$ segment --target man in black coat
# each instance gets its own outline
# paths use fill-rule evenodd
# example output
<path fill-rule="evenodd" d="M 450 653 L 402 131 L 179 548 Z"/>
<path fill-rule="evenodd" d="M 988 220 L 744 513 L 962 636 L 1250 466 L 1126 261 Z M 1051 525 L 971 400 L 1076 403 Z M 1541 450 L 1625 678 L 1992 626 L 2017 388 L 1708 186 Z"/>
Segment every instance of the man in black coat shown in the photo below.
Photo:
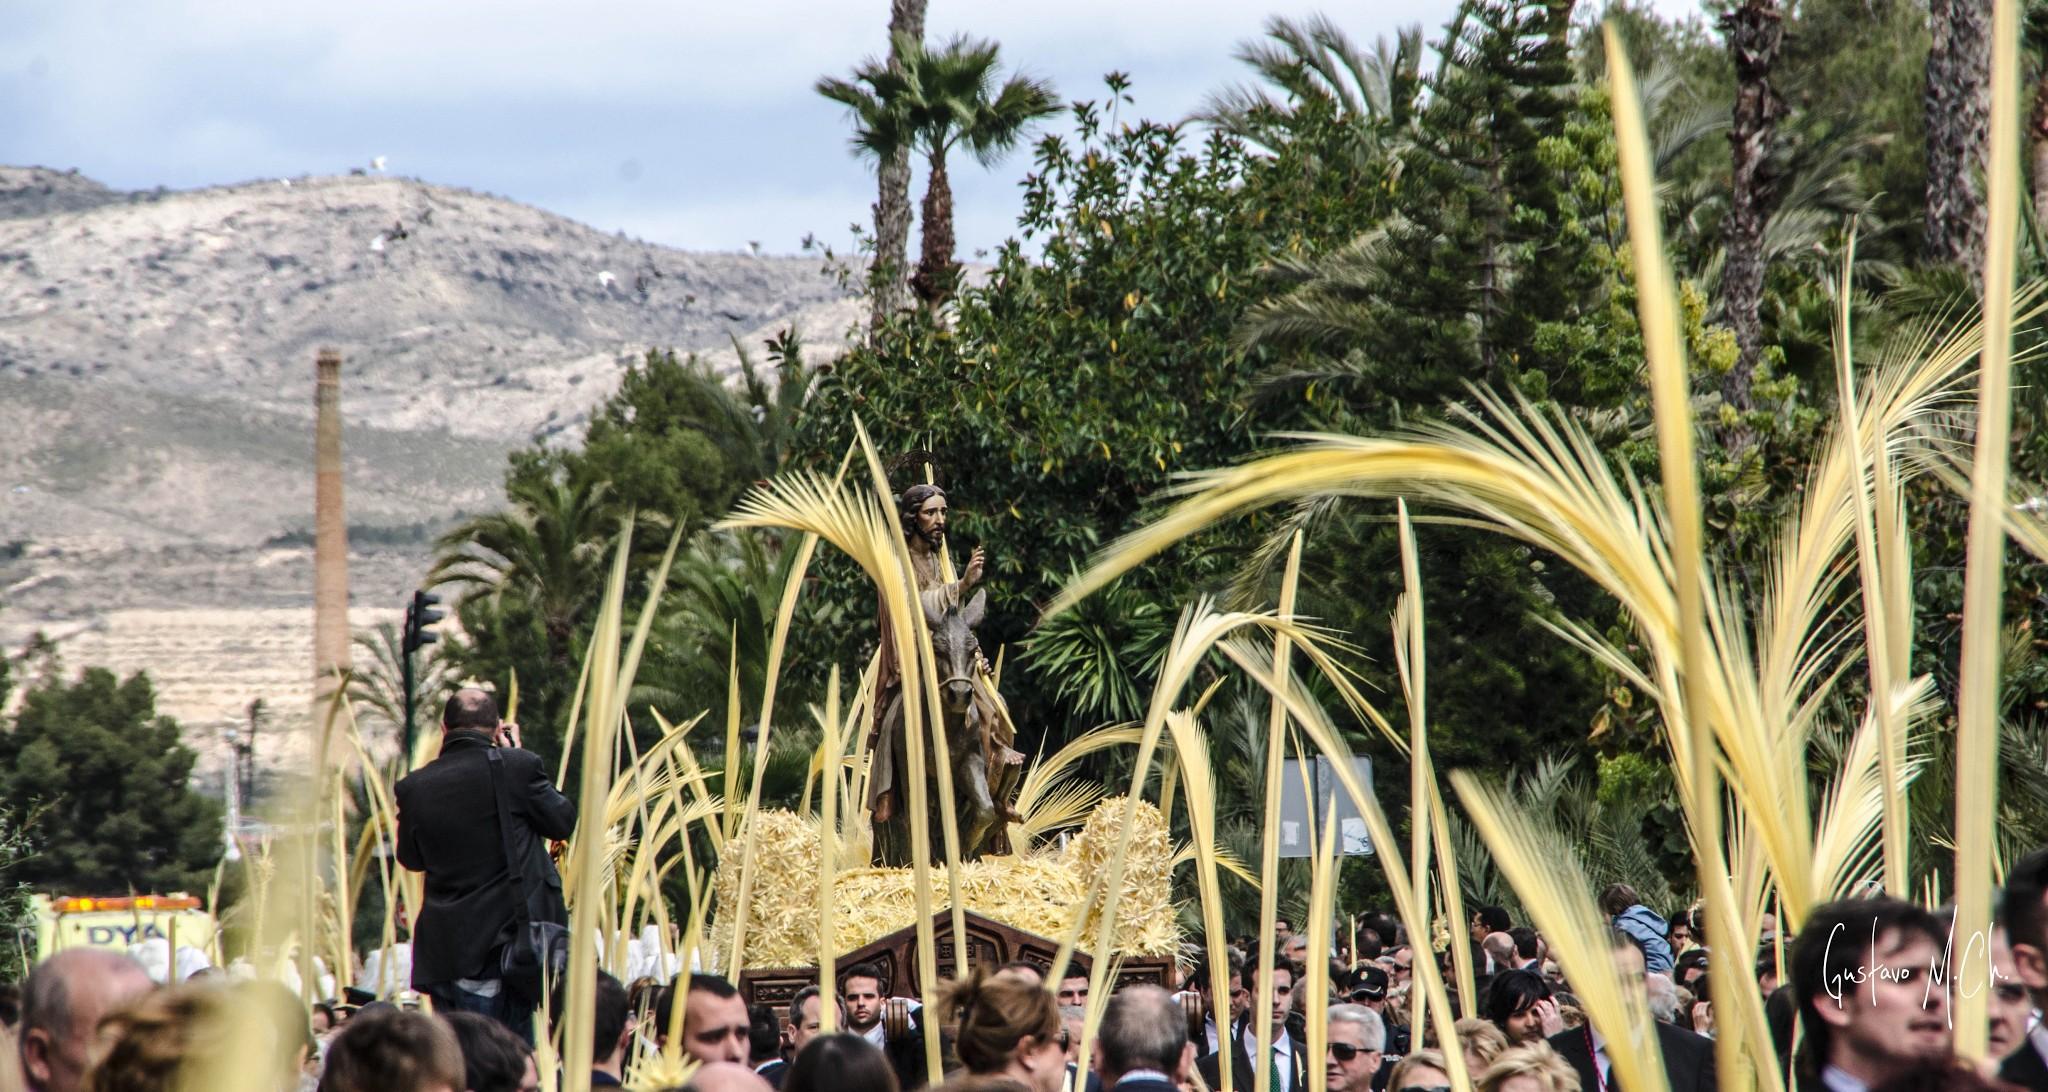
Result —
<path fill-rule="evenodd" d="M 1282 960 L 1265 972 L 1273 977 L 1272 1011 L 1268 1015 L 1272 1029 L 1272 1049 L 1270 1058 L 1261 1061 L 1273 1071 L 1272 1092 L 1305 1092 L 1307 1085 L 1305 1062 L 1306 1044 L 1293 1035 L 1287 1025 L 1293 986 L 1292 968 Z M 1235 1026 L 1227 1050 L 1235 1088 L 1246 1091 L 1255 1087 L 1251 1057 L 1258 1032 L 1249 1015 Z M 1220 1088 L 1224 1051 L 1219 1051 L 1202 1057 L 1196 1065 L 1208 1088 Z"/>
<path fill-rule="evenodd" d="M 517 725 L 502 721 L 490 693 L 466 687 L 449 698 L 442 717 L 443 739 L 440 757 L 401 780 L 395 788 L 398 817 L 397 859 L 407 868 L 425 873 L 424 898 L 413 925 L 412 984 L 446 1011 L 473 1011 L 496 1018 L 531 1042 L 531 1017 L 538 998 L 516 996 L 501 976 L 500 959 L 505 946 L 529 919 L 567 924 L 560 879 L 547 852 L 546 839 L 568 839 L 575 827 L 577 808 L 551 785 L 537 755 L 521 749 Z M 500 811 L 510 817 L 509 830 L 500 827 Z M 503 790 L 502 808 L 494 785 Z"/>
<path fill-rule="evenodd" d="M 1716 1092 L 1716 1074 L 1713 1041 L 1662 1021 L 1652 1021 L 1671 1092 Z M 1550 1036 L 1547 1041 L 1577 1072 L 1582 1092 L 1616 1092 L 1617 1085 L 1609 1069 L 1606 1045 L 1589 1024 Z M 1615 932 L 1612 954 L 1618 972 L 1631 988 L 1643 989 L 1646 971 L 1643 953 L 1627 935 Z"/>

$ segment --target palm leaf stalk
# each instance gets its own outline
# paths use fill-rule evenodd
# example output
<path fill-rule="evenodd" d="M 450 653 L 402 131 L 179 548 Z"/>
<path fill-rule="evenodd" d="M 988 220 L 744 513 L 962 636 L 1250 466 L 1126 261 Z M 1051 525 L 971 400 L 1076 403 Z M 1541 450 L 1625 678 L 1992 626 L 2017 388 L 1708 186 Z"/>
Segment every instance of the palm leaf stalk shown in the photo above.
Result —
<path fill-rule="evenodd" d="M 1278 891 L 1279 814 L 1283 792 L 1282 777 L 1287 721 L 1284 705 L 1275 697 L 1271 703 L 1267 727 L 1263 834 L 1260 863 L 1260 937 L 1275 937 Z M 1254 1020 L 1257 1057 L 1269 1057 L 1273 1048 L 1271 1021 L 1263 1017 L 1272 1010 L 1274 982 L 1270 974 L 1255 975 L 1256 989 L 1253 1012 L 1260 1015 Z M 1298 586 L 1303 536 L 1298 530 L 1293 537 L 1276 607 L 1280 618 L 1292 618 Z M 1273 674 L 1284 680 L 1289 672 L 1291 647 L 1284 633 L 1274 637 Z M 1254 1092 L 1271 1092 L 1272 1067 L 1260 1066 L 1254 1073 Z M 1251 954 L 1263 969 L 1277 953 Z"/>
<path fill-rule="evenodd" d="M 1679 786 L 1691 798 L 1686 808 L 1700 889 L 1708 894 L 1710 907 L 1732 905 L 1735 897 L 1724 860 L 1718 736 L 1708 693 L 1708 644 L 1702 528 L 1688 370 L 1679 325 L 1677 291 L 1663 244 L 1647 134 L 1631 66 L 1617 27 L 1609 22 L 1604 31 L 1624 201 L 1638 285 L 1638 311 L 1648 363 L 1676 589 L 1681 694 L 1691 735 L 1680 761 L 1690 760 Z M 1745 1084 L 1745 1067 L 1778 1073 L 1772 1061 L 1744 1055 L 1744 1034 L 1753 1029 L 1737 1018 L 1715 1036 L 1716 1068 Z M 1728 953 L 1750 950 L 1736 941 L 1742 930 L 1733 915 L 1709 912 L 1707 924 L 1710 948 Z M 1630 1009 L 1621 1040 L 1658 1054 L 1638 1010 Z M 1611 1001 L 1598 995 L 1610 978 L 1596 975 L 1594 1008 Z M 1639 1076 L 1622 1078 L 1631 1087 L 1648 1087 Z M 1623 1014 L 1609 1011 L 1609 1022 Z"/>
<path fill-rule="evenodd" d="M 1240 636 L 1218 641 L 1215 646 L 1246 676 L 1285 703 L 1290 715 L 1321 753 L 1331 757 L 1333 772 L 1359 812 L 1381 864 L 1399 918 L 1411 937 L 1425 938 L 1430 935 L 1430 908 L 1413 902 L 1414 888 L 1405 858 L 1377 801 L 1365 788 L 1349 759 L 1351 752 L 1324 711 L 1309 698 L 1291 678 L 1277 678 L 1264 670 L 1260 650 Z M 1413 972 L 1428 996 L 1431 1010 L 1448 1014 L 1452 1008 L 1441 970 L 1434 959 L 1416 958 Z M 1471 1092 L 1472 1078 L 1461 1050 L 1445 1050 L 1446 1069 L 1454 1092 Z M 1308 645 L 1312 658 L 1317 650 Z M 1449 1035 L 1439 1041 L 1453 1041 Z"/>
<path fill-rule="evenodd" d="M 1498 863 L 1522 898 L 1533 923 L 1550 945 L 1593 1027 L 1607 1044 L 1628 1044 L 1619 1051 L 1610 1045 L 1608 1052 L 1615 1086 L 1661 1092 L 1670 1088 L 1643 986 L 1623 983 L 1612 962 L 1611 928 L 1596 906 L 1589 884 L 1572 847 L 1553 832 L 1542 831 L 1502 792 L 1483 785 L 1464 770 L 1449 775 L 1460 799 Z"/>
<path fill-rule="evenodd" d="M 1993 15 L 1990 139 L 1986 174 L 1989 190 L 1983 279 L 1986 334 L 1979 384 L 1963 611 L 1963 645 L 1959 672 L 1956 777 L 1956 928 L 1964 937 L 1989 936 L 1993 823 L 1997 784 L 2000 665 L 2000 623 L 2010 425 L 2014 271 L 2019 180 L 2018 5 L 2011 0 L 1995 0 Z M 1956 1051 L 1974 1061 L 1985 1053 L 1987 1036 L 1985 991 L 1963 991 L 1956 1001 Z"/>
<path fill-rule="evenodd" d="M 1209 760 L 1208 742 L 1193 713 L 1183 709 L 1168 716 L 1167 725 L 1173 736 L 1175 757 L 1182 771 L 1181 786 L 1187 800 L 1190 839 L 1194 853 L 1206 956 L 1210 970 L 1209 986 L 1213 1010 L 1209 1015 L 1216 1020 L 1219 1031 L 1230 1026 L 1226 977 L 1217 985 L 1227 968 L 1226 937 L 1217 864 L 1214 769 Z M 1221 1092 L 1234 1092 L 1234 1075 L 1220 1070 Z"/>
<path fill-rule="evenodd" d="M 822 791 L 822 820 L 820 830 L 820 855 L 817 903 L 819 946 L 819 990 L 827 996 L 833 996 L 836 989 L 835 961 L 837 948 L 833 899 L 838 866 L 838 791 L 840 786 L 843 737 L 839 714 L 840 676 L 836 664 L 828 674 L 825 705 L 824 746 L 826 750 Z M 820 1004 L 820 1034 L 832 1034 L 836 1029 L 836 1005 Z"/>
<path fill-rule="evenodd" d="M 1335 851 L 1341 839 L 1336 820 L 1336 801 L 1334 794 L 1325 809 L 1320 839 L 1314 854 L 1310 885 L 1308 922 L 1309 930 L 1308 964 L 1306 969 L 1307 1009 L 1307 1057 L 1313 1059 L 1323 1059 L 1327 1051 L 1330 967 L 1338 869 Z M 1308 1065 L 1310 1092 L 1327 1092 L 1327 1066 Z M 1424 871 L 1419 864 L 1415 871 L 1419 877 Z M 1427 883 L 1417 883 L 1418 891 Z"/>

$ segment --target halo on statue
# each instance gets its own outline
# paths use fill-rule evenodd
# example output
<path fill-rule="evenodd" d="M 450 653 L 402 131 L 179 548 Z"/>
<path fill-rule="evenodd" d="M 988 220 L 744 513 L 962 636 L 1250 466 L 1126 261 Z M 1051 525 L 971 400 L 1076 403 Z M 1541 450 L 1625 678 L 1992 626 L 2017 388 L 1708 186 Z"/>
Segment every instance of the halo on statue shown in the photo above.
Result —
<path fill-rule="evenodd" d="M 900 505 L 904 489 L 913 484 L 931 484 L 950 494 L 949 482 L 943 465 L 936 454 L 926 449 L 915 449 L 902 453 L 887 461 L 884 468 L 895 494 L 890 500 Z"/>

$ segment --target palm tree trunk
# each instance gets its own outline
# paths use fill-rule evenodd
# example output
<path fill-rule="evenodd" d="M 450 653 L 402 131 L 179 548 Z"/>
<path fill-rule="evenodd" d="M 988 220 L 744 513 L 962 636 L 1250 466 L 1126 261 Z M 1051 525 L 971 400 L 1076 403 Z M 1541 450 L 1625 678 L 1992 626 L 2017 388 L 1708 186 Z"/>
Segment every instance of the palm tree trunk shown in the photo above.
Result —
<path fill-rule="evenodd" d="M 1923 99 L 1926 123 L 1927 172 L 1925 198 L 1925 234 L 1927 258 L 1935 262 L 1961 265 L 1979 278 L 1986 228 L 1986 213 L 1980 180 L 1988 141 L 1990 0 L 1931 0 L 1930 39 Z"/>
<path fill-rule="evenodd" d="M 1737 84 L 1731 129 L 1732 183 L 1730 210 L 1724 222 L 1723 306 L 1737 339 L 1738 358 L 1721 385 L 1724 401 L 1741 413 L 1755 408 L 1752 385 L 1763 342 L 1760 312 L 1765 272 L 1764 231 L 1777 202 L 1777 171 L 1769 161 L 1777 122 L 1786 108 L 1769 80 L 1781 50 L 1783 36 L 1782 13 L 1776 0 L 1743 0 L 1720 19 L 1735 67 Z M 1738 423 L 1726 438 L 1731 449 L 1748 446 L 1748 428 Z"/>
<path fill-rule="evenodd" d="M 912 288 L 929 309 L 937 310 L 953 292 L 957 271 L 953 258 L 955 244 L 953 218 L 953 202 L 943 146 L 932 147 L 927 155 L 928 185 L 922 206 L 923 225 L 919 266 L 911 281 Z"/>
<path fill-rule="evenodd" d="M 909 192 L 911 177 L 909 149 L 904 148 L 882 159 L 878 172 L 878 197 L 873 209 L 875 228 L 875 254 L 871 277 L 871 327 L 879 327 L 885 319 L 906 306 L 906 256 L 911 215 Z M 892 0 L 890 24 L 891 46 L 890 69 L 900 71 L 900 56 L 894 47 L 899 34 L 920 42 L 924 35 L 927 0 Z"/>

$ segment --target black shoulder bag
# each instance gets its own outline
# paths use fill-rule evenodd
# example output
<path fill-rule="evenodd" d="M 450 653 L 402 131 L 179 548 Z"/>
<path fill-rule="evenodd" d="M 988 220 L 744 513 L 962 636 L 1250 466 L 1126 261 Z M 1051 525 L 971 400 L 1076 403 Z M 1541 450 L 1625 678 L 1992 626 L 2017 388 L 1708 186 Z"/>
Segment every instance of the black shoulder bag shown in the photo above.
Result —
<path fill-rule="evenodd" d="M 494 797 L 501 834 L 501 846 L 516 895 L 518 909 L 513 922 L 513 931 L 500 956 L 501 977 L 506 987 L 528 999 L 539 1000 L 546 982 L 559 978 L 567 965 L 569 941 L 567 926 L 538 919 L 533 910 L 531 879 L 523 862 L 514 857 L 510 832 L 512 819 L 502 783 L 502 757 L 496 747 L 487 750 Z"/>

